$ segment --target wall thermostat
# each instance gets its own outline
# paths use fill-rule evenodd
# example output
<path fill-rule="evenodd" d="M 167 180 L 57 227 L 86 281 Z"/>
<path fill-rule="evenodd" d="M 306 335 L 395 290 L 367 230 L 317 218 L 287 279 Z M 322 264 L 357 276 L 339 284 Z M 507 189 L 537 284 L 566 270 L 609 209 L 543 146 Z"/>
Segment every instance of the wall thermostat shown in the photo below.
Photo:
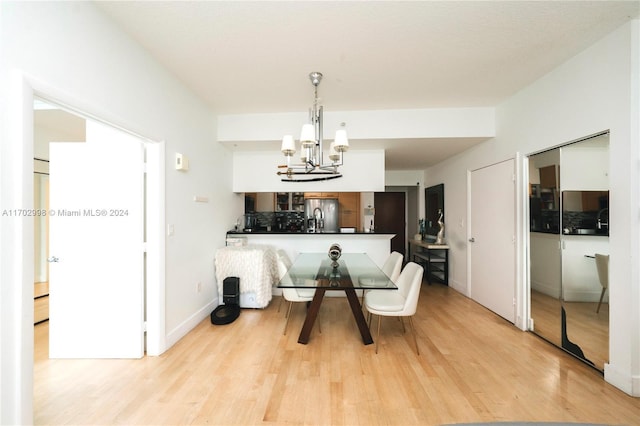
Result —
<path fill-rule="evenodd" d="M 175 166 L 176 170 L 187 171 L 189 167 L 188 158 L 180 153 L 176 153 L 175 158 Z"/>

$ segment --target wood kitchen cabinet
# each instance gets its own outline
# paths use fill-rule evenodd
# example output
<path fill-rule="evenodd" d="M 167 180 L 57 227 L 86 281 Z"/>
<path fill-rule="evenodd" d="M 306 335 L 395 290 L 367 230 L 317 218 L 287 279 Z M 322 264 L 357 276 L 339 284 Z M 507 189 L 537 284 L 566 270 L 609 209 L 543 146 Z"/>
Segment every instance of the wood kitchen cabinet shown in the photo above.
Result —
<path fill-rule="evenodd" d="M 261 193 L 256 193 L 255 200 L 255 212 L 268 212 L 273 211 L 274 203 L 274 198 L 273 193 L 263 192 L 259 192 Z"/>
<path fill-rule="evenodd" d="M 304 192 L 304 199 L 338 199 L 339 205 L 339 226 L 345 228 L 351 228 L 360 229 L 361 225 L 360 202 L 360 192 Z"/>
<path fill-rule="evenodd" d="M 336 192 L 306 192 L 304 193 L 304 197 L 305 199 L 312 198 L 335 198 L 335 199 L 339 198 L 340 193 Z"/>
<path fill-rule="evenodd" d="M 356 230 L 360 229 L 360 192 L 345 192 L 338 194 L 339 206 L 339 226 L 345 228 L 355 228 Z"/>
<path fill-rule="evenodd" d="M 550 166 L 539 168 L 540 174 L 540 186 L 543 188 L 547 188 L 556 189 L 557 187 L 556 172 L 556 168 L 555 164 Z"/>
<path fill-rule="evenodd" d="M 245 193 L 245 213 L 264 212 L 270 212 L 274 211 L 274 192 L 253 192 L 251 193 Z"/>
<path fill-rule="evenodd" d="M 604 207 L 601 203 L 601 199 L 607 199 L 606 205 L 608 206 L 608 191 L 582 191 L 582 211 L 599 211 Z"/>

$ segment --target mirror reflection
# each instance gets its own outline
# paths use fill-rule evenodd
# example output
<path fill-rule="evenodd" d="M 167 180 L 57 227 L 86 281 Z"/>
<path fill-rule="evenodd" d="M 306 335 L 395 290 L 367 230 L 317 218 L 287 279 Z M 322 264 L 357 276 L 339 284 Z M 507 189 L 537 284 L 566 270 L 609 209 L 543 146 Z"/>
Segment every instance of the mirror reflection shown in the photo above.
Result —
<path fill-rule="evenodd" d="M 603 371 L 608 358 L 609 327 L 608 280 L 609 239 L 608 132 L 529 157 L 530 278 L 532 331 L 557 346 L 573 354 L 598 370 Z"/>
<path fill-rule="evenodd" d="M 47 262 L 48 254 L 48 215 L 44 214 L 34 214 L 34 324 L 49 320 L 49 263 Z M 41 212 L 49 209 L 48 199 L 49 189 L 49 161 L 40 159 L 34 159 L 34 210 Z"/>

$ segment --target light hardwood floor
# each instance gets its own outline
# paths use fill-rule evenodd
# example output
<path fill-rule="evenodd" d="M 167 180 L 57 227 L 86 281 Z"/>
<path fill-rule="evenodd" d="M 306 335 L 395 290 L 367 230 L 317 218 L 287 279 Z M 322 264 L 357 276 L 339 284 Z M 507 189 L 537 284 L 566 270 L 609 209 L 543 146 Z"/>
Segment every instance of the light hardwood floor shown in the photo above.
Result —
<path fill-rule="evenodd" d="M 462 295 L 442 285 L 423 285 L 415 321 L 421 355 L 416 355 L 409 329 L 403 336 L 400 322 L 392 318 L 383 319 L 379 352 L 376 356 L 373 345 L 363 346 L 345 298 L 326 298 L 321 309 L 322 334 L 314 327 L 308 346 L 296 343 L 304 314 L 304 305 L 295 305 L 287 335 L 283 337 L 284 309 L 277 313 L 277 298 L 265 310 L 243 310 L 239 318 L 228 326 L 212 326 L 207 319 L 162 356 L 133 360 L 47 360 L 48 323 L 36 326 L 36 347 L 34 405 L 35 424 L 173 424 L 266 425 L 289 424 L 328 425 L 434 425 L 462 422 L 517 421 L 552 421 L 636 425 L 640 423 L 640 398 L 632 398 L 605 382 L 599 373 L 531 333 L 524 332 Z"/>
<path fill-rule="evenodd" d="M 536 291 L 532 292 L 531 308 L 534 321 L 535 332 L 558 346 L 562 346 L 561 333 L 561 307 L 565 308 L 567 320 L 566 319 L 567 337 L 572 343 L 579 345 L 587 359 L 593 363 L 595 368 L 604 371 L 604 365 L 609 362 L 609 303 L 603 303 L 598 313 L 596 314 L 597 302 L 563 302 Z"/>
<path fill-rule="evenodd" d="M 44 321 L 49 318 L 49 286 L 48 282 L 35 282 L 34 285 L 34 323 L 39 323 Z"/>

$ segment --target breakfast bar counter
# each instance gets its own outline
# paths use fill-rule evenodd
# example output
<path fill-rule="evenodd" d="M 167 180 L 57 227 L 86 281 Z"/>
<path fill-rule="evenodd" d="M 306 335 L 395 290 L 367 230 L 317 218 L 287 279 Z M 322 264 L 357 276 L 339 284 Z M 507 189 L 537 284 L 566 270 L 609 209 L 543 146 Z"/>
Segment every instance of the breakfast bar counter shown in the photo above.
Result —
<path fill-rule="evenodd" d="M 334 242 L 341 246 L 343 253 L 365 253 L 381 268 L 390 253 L 391 241 L 395 234 L 361 232 L 316 233 L 269 231 L 245 232 L 229 231 L 227 235 L 227 241 L 234 240 L 242 240 L 245 244 L 269 246 L 277 250 L 284 250 L 290 259 L 294 260 L 301 253 L 309 253 L 326 252 Z"/>

